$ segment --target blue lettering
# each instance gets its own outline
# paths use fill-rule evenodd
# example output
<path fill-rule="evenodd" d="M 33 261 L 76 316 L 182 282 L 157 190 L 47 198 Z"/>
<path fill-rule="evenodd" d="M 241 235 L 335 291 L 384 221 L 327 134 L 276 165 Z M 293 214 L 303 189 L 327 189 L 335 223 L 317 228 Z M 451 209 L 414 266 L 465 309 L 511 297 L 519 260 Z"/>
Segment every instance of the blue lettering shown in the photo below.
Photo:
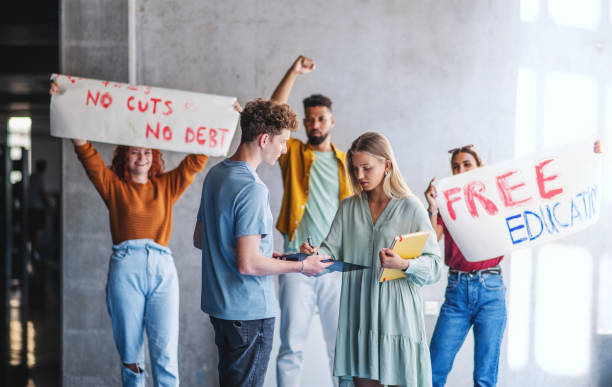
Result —
<path fill-rule="evenodd" d="M 578 211 L 577 205 L 576 207 L 572 198 L 570 207 L 571 219 L 571 224 L 573 227 L 574 223 L 574 219 L 577 218 L 581 220 L 582 222 L 582 217 L 579 210 Z"/>
<path fill-rule="evenodd" d="M 558 233 L 559 231 L 555 224 L 551 210 L 549 205 L 546 205 L 546 212 L 548 216 L 545 215 L 542 206 L 540 206 L 540 212 L 541 218 L 545 227 L 548 234 L 553 234 L 553 231 L 554 232 Z M 547 219 L 548 217 L 548 221 L 547 223 Z"/>
<path fill-rule="evenodd" d="M 592 214 L 595 215 L 596 209 L 597 194 L 598 188 L 599 187 L 595 186 L 591 189 L 589 197 L 591 209 Z"/>
<path fill-rule="evenodd" d="M 560 206 L 560 204 L 558 201 L 553 207 L 553 216 L 555 220 L 561 227 L 566 228 L 570 225 L 568 224 L 561 223 L 557 217 L 557 213 L 556 211 L 558 206 Z"/>
<path fill-rule="evenodd" d="M 543 232 L 544 227 L 542 221 L 539 216 L 535 213 L 530 211 L 525 211 L 523 214 L 525 224 L 527 231 L 528 236 L 530 241 L 532 241 L 537 238 L 540 237 Z M 528 217 L 528 215 L 530 215 L 534 217 L 538 220 L 540 226 L 540 230 L 538 231 L 537 235 L 533 235 L 532 232 Z"/>
<path fill-rule="evenodd" d="M 586 192 L 581 192 L 575 196 L 582 199 L 583 206 L 583 210 L 587 221 L 588 220 L 591 218 L 591 215 L 589 207 L 587 207 L 586 196 L 588 193 L 588 191 L 584 191 Z"/>
<path fill-rule="evenodd" d="M 514 245 L 518 244 L 527 240 L 528 239 L 524 237 L 517 240 L 514 239 L 513 232 L 519 230 L 523 228 L 525 228 L 525 226 L 521 224 L 515 227 L 511 227 L 510 225 L 510 221 L 521 217 L 521 214 L 516 214 L 518 215 L 511 216 L 507 218 L 506 217 L 506 222 L 510 236 L 511 240 L 513 244 Z"/>

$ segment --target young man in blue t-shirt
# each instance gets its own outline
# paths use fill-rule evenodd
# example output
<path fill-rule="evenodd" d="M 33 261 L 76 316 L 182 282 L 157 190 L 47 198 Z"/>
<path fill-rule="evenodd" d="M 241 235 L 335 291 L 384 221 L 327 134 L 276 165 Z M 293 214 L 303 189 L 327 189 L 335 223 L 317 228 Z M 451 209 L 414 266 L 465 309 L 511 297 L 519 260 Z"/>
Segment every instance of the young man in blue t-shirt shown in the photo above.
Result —
<path fill-rule="evenodd" d="M 205 177 L 194 236 L 194 245 L 202 250 L 202 282 L 201 309 L 209 315 L 215 332 L 215 340 L 219 353 L 219 377 L 221 385 L 242 386 L 262 386 L 272 346 L 274 319 L 277 314 L 277 303 L 272 275 L 287 273 L 300 273 L 311 276 L 318 274 L 332 263 L 321 262 L 330 256 L 312 255 L 300 262 L 286 261 L 273 259 L 273 221 L 269 204 L 269 190 L 259 178 L 255 170 L 261 162 L 273 165 L 286 150 L 286 144 L 291 132 L 297 130 L 297 117 L 288 105 L 260 99 L 248 103 L 241 115 L 242 136 L 240 145 L 234 155 L 213 167 Z"/>

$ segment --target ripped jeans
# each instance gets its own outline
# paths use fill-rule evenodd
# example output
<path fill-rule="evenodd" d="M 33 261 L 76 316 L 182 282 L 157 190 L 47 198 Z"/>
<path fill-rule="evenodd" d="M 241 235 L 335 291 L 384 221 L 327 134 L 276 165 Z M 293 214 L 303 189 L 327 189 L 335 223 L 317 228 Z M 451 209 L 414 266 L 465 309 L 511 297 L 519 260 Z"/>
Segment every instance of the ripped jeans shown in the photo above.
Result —
<path fill-rule="evenodd" d="M 144 359 L 144 333 L 146 329 L 153 378 L 155 386 L 179 386 L 177 353 L 178 349 L 179 314 L 179 286 L 175 265 L 169 249 L 149 239 L 126 240 L 113 247 L 109 267 L 106 295 L 107 306 L 112 322 L 112 326 L 115 343 L 121 359 L 122 386 L 145 386 Z M 135 373 L 124 365 L 136 363 L 142 372 Z"/>

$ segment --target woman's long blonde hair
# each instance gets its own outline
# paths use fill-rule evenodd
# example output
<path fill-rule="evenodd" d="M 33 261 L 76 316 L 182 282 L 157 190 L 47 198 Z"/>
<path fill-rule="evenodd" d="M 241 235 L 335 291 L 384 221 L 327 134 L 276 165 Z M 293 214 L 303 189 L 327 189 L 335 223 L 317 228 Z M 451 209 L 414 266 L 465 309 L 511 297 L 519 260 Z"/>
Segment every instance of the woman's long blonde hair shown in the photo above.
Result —
<path fill-rule="evenodd" d="M 387 138 L 382 134 L 375 132 L 368 132 L 363 134 L 353 141 L 351 147 L 347 153 L 347 172 L 350 178 L 352 189 L 355 195 L 359 196 L 364 191 L 354 174 L 353 160 L 353 155 L 357 152 L 364 152 L 377 159 L 384 161 L 389 160 L 391 164 L 390 172 L 383 179 L 383 191 L 388 196 L 397 199 L 401 199 L 413 194 L 404 181 L 398 166 L 391 146 Z"/>

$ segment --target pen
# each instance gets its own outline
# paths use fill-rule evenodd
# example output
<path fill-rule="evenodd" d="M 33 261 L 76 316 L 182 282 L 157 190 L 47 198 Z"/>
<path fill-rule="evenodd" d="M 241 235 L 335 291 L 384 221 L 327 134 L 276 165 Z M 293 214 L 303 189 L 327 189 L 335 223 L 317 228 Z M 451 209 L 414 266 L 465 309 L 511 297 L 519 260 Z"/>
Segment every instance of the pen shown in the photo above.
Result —
<path fill-rule="evenodd" d="M 393 250 L 393 249 L 395 245 L 398 240 L 397 236 L 396 239 L 395 237 L 390 247 L 388 248 L 392 250 Z"/>
<path fill-rule="evenodd" d="M 307 237 L 307 241 L 311 248 L 314 248 L 312 241 L 312 239 L 310 235 Z"/>

